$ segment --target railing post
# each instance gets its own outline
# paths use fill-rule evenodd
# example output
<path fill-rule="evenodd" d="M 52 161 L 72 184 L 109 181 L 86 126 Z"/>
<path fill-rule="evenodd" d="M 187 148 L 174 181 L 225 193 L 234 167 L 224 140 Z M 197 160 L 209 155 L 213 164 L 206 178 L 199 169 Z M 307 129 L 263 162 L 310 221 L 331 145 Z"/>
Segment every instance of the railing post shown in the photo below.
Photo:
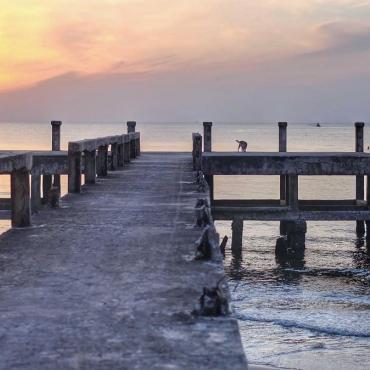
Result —
<path fill-rule="evenodd" d="M 134 133 L 136 129 L 136 121 L 128 121 L 127 124 L 127 131 L 128 135 L 130 133 Z"/>
<path fill-rule="evenodd" d="M 121 169 L 124 165 L 124 138 L 122 134 L 120 138 L 120 143 L 119 143 L 117 148 L 118 154 L 118 167 L 121 167 Z"/>
<path fill-rule="evenodd" d="M 135 134 L 139 137 L 136 140 L 135 149 L 136 147 L 136 156 L 140 156 L 141 154 L 141 143 L 140 145 L 141 137 L 140 132 L 138 132 Z"/>
<path fill-rule="evenodd" d="M 30 183 L 29 179 L 30 173 L 28 170 L 16 170 L 11 173 L 11 198 L 12 210 L 11 221 L 13 227 L 25 227 L 30 226 L 31 222 L 30 192 Z"/>
<path fill-rule="evenodd" d="M 125 134 L 123 135 L 124 147 L 124 163 L 129 163 L 130 161 L 130 155 L 131 151 L 130 146 L 130 138 L 129 134 Z"/>
<path fill-rule="evenodd" d="M 127 124 L 127 132 L 130 136 L 130 149 L 129 154 L 130 152 L 130 158 L 135 158 L 136 156 L 136 149 L 135 140 L 132 135 L 129 134 L 134 133 L 135 133 L 136 127 L 136 121 L 128 121 Z"/>
<path fill-rule="evenodd" d="M 117 169 L 118 165 L 118 143 L 112 143 L 111 146 L 111 171 L 115 171 Z"/>
<path fill-rule="evenodd" d="M 68 193 L 81 193 L 81 176 L 82 154 L 80 150 L 73 144 L 75 143 L 69 143 L 68 150 Z"/>
<path fill-rule="evenodd" d="M 280 122 L 278 123 L 279 129 L 279 152 L 286 152 L 287 150 L 287 122 Z M 282 201 L 286 201 L 286 176 L 282 175 L 281 177 L 280 175 L 280 200 Z"/>
<path fill-rule="evenodd" d="M 50 190 L 52 187 L 52 175 L 43 175 L 43 181 L 42 185 L 43 193 L 42 203 L 46 204 L 48 200 L 48 194 Z"/>
<path fill-rule="evenodd" d="M 204 147 L 204 152 L 211 152 L 212 150 L 212 122 L 203 122 L 204 133 L 203 138 L 204 142 L 203 149 Z"/>
<path fill-rule="evenodd" d="M 279 131 L 279 152 L 286 152 L 287 150 L 287 122 L 280 122 L 278 123 Z M 288 177 L 284 175 L 280 175 L 280 203 L 282 204 L 286 204 L 287 202 L 287 197 Z M 286 232 L 287 226 L 286 221 L 280 221 L 280 234 L 282 235 L 286 234 Z"/>
<path fill-rule="evenodd" d="M 288 177 L 289 179 L 288 184 L 289 188 L 288 195 L 288 204 L 290 208 L 294 211 L 298 211 L 298 175 L 289 175 Z"/>
<path fill-rule="evenodd" d="M 193 170 L 195 171 L 199 171 L 201 170 L 202 150 L 202 136 L 198 133 L 194 133 L 192 134 L 193 148 L 192 154 L 193 160 Z"/>
<path fill-rule="evenodd" d="M 355 122 L 355 152 L 364 152 L 364 122 Z M 356 201 L 364 200 L 364 176 L 360 175 L 356 175 Z M 361 236 L 365 234 L 365 225 L 364 221 L 360 220 L 356 222 L 356 233 Z"/>
<path fill-rule="evenodd" d="M 98 147 L 97 169 L 97 173 L 98 177 L 103 177 L 107 176 L 108 170 L 108 146 L 106 145 L 102 145 Z"/>
<path fill-rule="evenodd" d="M 130 138 L 130 158 L 134 159 L 135 157 L 136 159 L 136 148 L 134 134 L 132 133 L 129 134 Z"/>
<path fill-rule="evenodd" d="M 60 145 L 61 139 L 61 128 L 62 122 L 60 121 L 51 121 L 52 131 L 52 151 L 60 151 L 61 149 L 61 143 Z M 54 174 L 53 182 L 53 186 L 58 188 L 60 193 L 61 182 L 60 184 L 60 175 L 58 174 Z"/>
<path fill-rule="evenodd" d="M 204 135 L 203 138 L 204 142 L 203 149 L 204 147 L 204 152 L 211 152 L 212 150 L 212 122 L 203 122 L 204 131 Z M 214 179 L 213 175 L 208 175 L 204 177 L 209 187 L 211 205 L 213 204 L 214 198 Z"/>
<path fill-rule="evenodd" d="M 89 151 L 85 150 L 87 151 L 84 151 L 85 165 L 85 183 L 88 184 L 95 184 L 96 182 L 96 150 Z"/>
<path fill-rule="evenodd" d="M 31 178 L 31 209 L 32 213 L 37 213 L 40 207 L 41 203 L 41 176 L 39 175 L 32 175 Z"/>

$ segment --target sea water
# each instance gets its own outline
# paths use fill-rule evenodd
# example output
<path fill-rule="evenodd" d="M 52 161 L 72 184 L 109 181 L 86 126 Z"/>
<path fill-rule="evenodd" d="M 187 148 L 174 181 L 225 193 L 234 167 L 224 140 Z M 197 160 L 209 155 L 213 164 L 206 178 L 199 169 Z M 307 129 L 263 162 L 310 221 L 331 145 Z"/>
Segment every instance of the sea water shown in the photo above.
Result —
<path fill-rule="evenodd" d="M 228 245 L 225 261 L 225 267 L 229 280 L 235 314 L 238 318 L 244 347 L 250 363 L 264 364 L 301 369 L 370 369 L 370 258 L 365 239 L 355 237 L 355 222 L 308 222 L 304 263 L 299 267 L 285 266 L 275 260 L 275 244 L 279 234 L 279 222 L 274 222 L 244 222 L 243 251 L 241 256 L 233 256 Z M 288 127 L 288 151 L 354 151 L 354 124 L 321 124 L 320 128 L 313 123 L 290 123 Z M 236 139 L 248 141 L 248 151 L 278 151 L 278 127 L 276 123 L 213 123 L 213 150 L 224 151 L 236 151 Z M 190 123 L 138 123 L 137 128 L 141 133 L 143 151 L 191 151 L 191 132 L 202 132 L 202 124 L 194 122 Z M 275 176 L 217 176 L 215 180 L 215 197 L 222 199 L 258 199 L 279 197 L 279 178 Z M 14 149 L 50 149 L 50 123 L 1 123 L 0 128 L 0 146 L 1 150 Z M 300 199 L 355 199 L 355 177 L 336 176 L 326 177 L 308 177 L 300 177 L 299 192 Z M 68 141 L 124 133 L 126 128 L 124 123 L 62 123 L 62 149 L 66 149 Z M 227 235 L 231 239 L 231 223 L 217 221 L 216 226 L 221 236 Z M 2 197 L 9 196 L 9 176 L 0 176 L 0 192 Z M 370 129 L 365 128 L 365 150 L 370 144 Z M 9 223 L 2 222 L 2 230 L 9 228 Z"/>

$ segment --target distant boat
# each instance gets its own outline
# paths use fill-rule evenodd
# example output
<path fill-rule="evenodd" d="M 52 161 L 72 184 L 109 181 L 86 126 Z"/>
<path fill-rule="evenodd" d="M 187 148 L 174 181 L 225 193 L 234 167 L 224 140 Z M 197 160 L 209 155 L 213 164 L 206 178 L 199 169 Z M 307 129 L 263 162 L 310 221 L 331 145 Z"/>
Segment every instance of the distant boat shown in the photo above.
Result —
<path fill-rule="evenodd" d="M 316 127 L 321 127 L 320 123 L 318 123 L 317 122 Z"/>

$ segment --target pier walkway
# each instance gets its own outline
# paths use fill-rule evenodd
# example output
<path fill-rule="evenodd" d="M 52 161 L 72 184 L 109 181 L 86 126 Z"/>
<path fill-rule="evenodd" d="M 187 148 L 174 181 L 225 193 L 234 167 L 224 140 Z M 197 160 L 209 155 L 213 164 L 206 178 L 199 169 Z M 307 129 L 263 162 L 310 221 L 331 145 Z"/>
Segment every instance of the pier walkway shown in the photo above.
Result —
<path fill-rule="evenodd" d="M 194 262 L 194 243 L 202 231 L 194 226 L 194 207 L 198 194 L 194 185 L 190 154 L 172 153 L 144 153 L 141 157 L 123 169 L 110 173 L 95 184 L 82 187 L 82 194 L 70 194 L 62 199 L 60 208 L 44 210 L 35 215 L 31 228 L 13 229 L 3 235 L 0 241 L 0 369 L 246 369 L 246 364 L 236 320 L 231 317 L 216 318 L 194 317 L 191 313 L 205 286 L 212 286 L 224 274 L 221 262 Z"/>

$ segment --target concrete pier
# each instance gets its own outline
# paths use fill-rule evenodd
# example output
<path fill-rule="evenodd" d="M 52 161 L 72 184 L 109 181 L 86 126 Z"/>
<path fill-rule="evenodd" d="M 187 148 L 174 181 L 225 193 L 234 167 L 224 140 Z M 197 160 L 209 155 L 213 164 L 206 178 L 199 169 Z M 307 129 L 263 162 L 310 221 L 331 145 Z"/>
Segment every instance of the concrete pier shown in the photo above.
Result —
<path fill-rule="evenodd" d="M 83 186 L 80 194 L 70 194 L 61 200 L 61 208 L 42 210 L 33 218 L 33 228 L 11 230 L 2 236 L 0 247 L 0 308 L 2 324 L 0 328 L 1 348 L 0 369 L 203 369 L 247 369 L 236 320 L 231 316 L 216 318 L 199 317 L 190 315 L 205 287 L 212 287 L 224 274 L 222 262 L 208 262 L 194 261 L 194 243 L 203 230 L 194 226 L 194 207 L 199 194 L 194 183 L 191 154 L 179 154 L 143 153 L 138 160 L 99 179 L 92 185 Z"/>
<path fill-rule="evenodd" d="M 232 230 L 232 246 L 231 246 L 233 254 L 238 255 L 236 256 L 241 256 L 242 252 L 243 232 L 243 219 L 235 218 L 232 222 L 231 226 Z"/>

